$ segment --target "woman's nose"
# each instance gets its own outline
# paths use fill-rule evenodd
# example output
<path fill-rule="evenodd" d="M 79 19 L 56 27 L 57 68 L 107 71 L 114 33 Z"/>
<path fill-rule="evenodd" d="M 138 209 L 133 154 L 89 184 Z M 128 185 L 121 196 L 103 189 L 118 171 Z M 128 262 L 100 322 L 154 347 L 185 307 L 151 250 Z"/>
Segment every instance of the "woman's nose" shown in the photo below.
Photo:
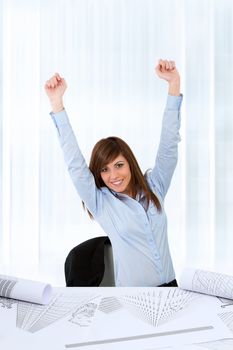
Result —
<path fill-rule="evenodd" d="M 118 173 L 117 169 L 112 169 L 110 172 L 110 179 L 112 180 L 117 179 Z"/>

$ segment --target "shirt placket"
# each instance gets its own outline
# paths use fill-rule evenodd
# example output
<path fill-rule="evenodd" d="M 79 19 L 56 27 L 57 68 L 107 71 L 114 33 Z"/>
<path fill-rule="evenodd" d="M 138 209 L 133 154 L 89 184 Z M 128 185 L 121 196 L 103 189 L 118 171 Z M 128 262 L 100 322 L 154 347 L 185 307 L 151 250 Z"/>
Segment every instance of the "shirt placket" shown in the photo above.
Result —
<path fill-rule="evenodd" d="M 149 215 L 144 208 L 142 204 L 143 203 L 137 202 L 138 209 L 136 210 L 138 211 L 141 218 L 142 218 L 145 229 L 145 234 L 149 249 L 152 256 L 155 260 L 157 269 L 157 271 L 159 274 L 160 280 L 162 284 L 163 279 L 164 281 L 163 270 L 160 256 L 158 251 L 156 242 L 154 238 L 154 234 L 151 228 L 150 220 L 148 215 Z"/>

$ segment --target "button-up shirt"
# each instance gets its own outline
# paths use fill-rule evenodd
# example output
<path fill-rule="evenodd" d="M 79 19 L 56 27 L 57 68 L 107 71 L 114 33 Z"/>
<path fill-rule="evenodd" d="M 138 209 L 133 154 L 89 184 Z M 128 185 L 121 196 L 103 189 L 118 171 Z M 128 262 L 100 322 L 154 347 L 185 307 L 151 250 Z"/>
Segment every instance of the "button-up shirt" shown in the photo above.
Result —
<path fill-rule="evenodd" d="M 182 96 L 168 96 L 163 118 L 161 137 L 154 167 L 146 173 L 146 180 L 150 188 L 157 196 L 163 209 L 159 212 L 151 200 L 147 208 L 145 196 L 141 192 L 134 199 L 125 194 L 113 192 L 108 187 L 97 188 L 93 175 L 89 169 L 79 147 L 65 110 L 57 113 L 50 113 L 57 129 L 58 136 L 71 179 L 81 199 L 111 240 L 113 252 L 115 281 L 116 286 L 155 286 L 172 281 L 175 277 L 174 271 L 170 254 L 167 236 L 167 220 L 163 204 L 178 158 L 178 143 L 180 139 L 179 131 L 180 125 L 180 111 Z"/>

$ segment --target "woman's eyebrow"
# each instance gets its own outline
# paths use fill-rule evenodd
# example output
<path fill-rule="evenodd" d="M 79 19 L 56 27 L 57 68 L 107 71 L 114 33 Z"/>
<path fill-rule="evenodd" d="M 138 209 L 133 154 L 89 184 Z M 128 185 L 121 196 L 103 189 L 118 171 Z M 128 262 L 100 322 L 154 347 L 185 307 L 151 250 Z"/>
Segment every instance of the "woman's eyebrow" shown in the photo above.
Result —
<path fill-rule="evenodd" d="M 116 162 L 115 165 L 119 163 L 124 163 L 124 161 L 122 160 L 120 160 Z"/>

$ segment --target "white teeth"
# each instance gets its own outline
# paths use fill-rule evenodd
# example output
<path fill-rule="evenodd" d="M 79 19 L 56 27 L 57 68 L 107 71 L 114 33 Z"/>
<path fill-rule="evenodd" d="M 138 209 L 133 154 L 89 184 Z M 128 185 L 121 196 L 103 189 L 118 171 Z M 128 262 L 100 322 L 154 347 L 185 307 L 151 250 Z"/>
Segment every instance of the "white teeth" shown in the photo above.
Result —
<path fill-rule="evenodd" d="M 111 183 L 114 185 L 118 185 L 122 183 L 122 180 L 114 182 Z"/>

